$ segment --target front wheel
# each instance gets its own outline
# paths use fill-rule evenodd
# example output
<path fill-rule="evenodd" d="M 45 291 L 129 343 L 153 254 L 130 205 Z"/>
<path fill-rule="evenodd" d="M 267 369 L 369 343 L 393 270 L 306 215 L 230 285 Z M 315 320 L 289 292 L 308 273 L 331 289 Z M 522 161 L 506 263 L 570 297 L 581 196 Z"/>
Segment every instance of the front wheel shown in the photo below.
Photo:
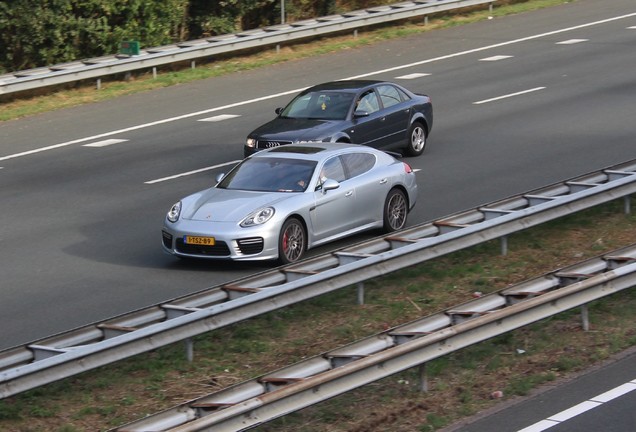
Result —
<path fill-rule="evenodd" d="M 398 189 L 392 189 L 387 196 L 384 206 L 384 223 L 383 228 L 385 232 L 391 232 L 405 228 L 408 210 L 407 200 L 404 192 Z"/>
<path fill-rule="evenodd" d="M 418 156 L 422 154 L 426 146 L 426 139 L 427 141 L 426 131 L 423 126 L 421 122 L 417 121 L 412 125 L 409 130 L 407 147 L 406 148 L 406 152 L 408 156 Z"/>
<path fill-rule="evenodd" d="M 295 262 L 302 258 L 307 248 L 307 237 L 302 223 L 297 218 L 289 218 L 283 225 L 279 238 L 279 259 L 282 264 L 287 264 Z"/>

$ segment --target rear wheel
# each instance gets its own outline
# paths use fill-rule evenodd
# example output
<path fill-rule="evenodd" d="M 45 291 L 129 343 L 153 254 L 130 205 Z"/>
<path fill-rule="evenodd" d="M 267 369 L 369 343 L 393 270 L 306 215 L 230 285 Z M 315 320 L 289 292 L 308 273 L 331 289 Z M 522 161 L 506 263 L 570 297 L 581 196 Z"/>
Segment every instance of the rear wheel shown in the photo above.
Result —
<path fill-rule="evenodd" d="M 399 189 L 392 189 L 387 196 L 384 206 L 384 225 L 383 227 L 385 232 L 391 232 L 402 229 L 406 224 L 408 208 L 407 200 L 405 194 Z"/>
<path fill-rule="evenodd" d="M 426 131 L 422 123 L 418 121 L 415 121 L 409 130 L 407 147 L 406 148 L 406 152 L 408 156 L 418 156 L 422 154 L 425 148 L 427 136 L 426 135 Z"/>
<path fill-rule="evenodd" d="M 307 238 L 304 227 L 298 219 L 294 218 L 289 218 L 283 225 L 279 238 L 279 259 L 282 264 L 287 264 L 295 262 L 303 258 L 307 245 Z"/>

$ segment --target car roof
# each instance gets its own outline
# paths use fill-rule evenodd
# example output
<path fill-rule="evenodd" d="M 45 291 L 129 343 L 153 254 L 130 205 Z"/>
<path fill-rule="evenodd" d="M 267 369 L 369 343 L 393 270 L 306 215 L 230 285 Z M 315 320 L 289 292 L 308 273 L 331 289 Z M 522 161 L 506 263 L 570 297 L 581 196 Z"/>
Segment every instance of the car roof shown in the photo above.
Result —
<path fill-rule="evenodd" d="M 372 80 L 343 80 L 341 81 L 336 81 L 328 82 L 316 85 L 309 88 L 305 91 L 325 91 L 330 90 L 339 91 L 356 92 L 364 88 L 371 86 L 385 83 L 388 84 L 393 84 L 384 81 Z"/>
<path fill-rule="evenodd" d="M 280 157 L 319 161 L 333 155 L 351 151 L 360 151 L 373 154 L 379 154 L 383 152 L 373 148 L 366 146 L 355 144 L 341 143 L 322 142 L 318 143 L 304 143 L 285 145 L 264 150 L 256 153 L 251 156 L 252 158 L 259 157 Z"/>

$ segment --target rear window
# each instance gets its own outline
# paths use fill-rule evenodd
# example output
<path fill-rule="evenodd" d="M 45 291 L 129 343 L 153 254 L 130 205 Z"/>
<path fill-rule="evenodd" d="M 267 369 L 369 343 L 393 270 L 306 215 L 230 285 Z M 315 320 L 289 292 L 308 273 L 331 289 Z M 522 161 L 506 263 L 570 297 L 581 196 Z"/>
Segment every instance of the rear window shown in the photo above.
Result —
<path fill-rule="evenodd" d="M 344 162 L 346 166 L 349 178 L 355 177 L 360 175 L 372 169 L 376 162 L 376 158 L 374 155 L 367 153 L 350 153 L 342 156 Z"/>

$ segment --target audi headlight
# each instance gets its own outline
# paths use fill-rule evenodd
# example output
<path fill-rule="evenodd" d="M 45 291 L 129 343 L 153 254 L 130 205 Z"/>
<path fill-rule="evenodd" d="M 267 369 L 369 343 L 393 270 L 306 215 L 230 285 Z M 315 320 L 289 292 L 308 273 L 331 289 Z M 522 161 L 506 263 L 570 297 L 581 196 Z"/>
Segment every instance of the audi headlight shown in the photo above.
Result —
<path fill-rule="evenodd" d="M 257 140 L 253 138 L 248 138 L 246 141 L 247 148 L 248 147 L 255 148 Z"/>
<path fill-rule="evenodd" d="M 173 223 L 176 222 L 179 218 L 181 210 L 181 200 L 173 205 L 167 214 L 167 220 Z"/>
<path fill-rule="evenodd" d="M 252 213 L 242 220 L 240 224 L 241 227 L 249 227 L 263 224 L 272 218 L 275 212 L 274 207 L 267 207 L 258 210 Z"/>

